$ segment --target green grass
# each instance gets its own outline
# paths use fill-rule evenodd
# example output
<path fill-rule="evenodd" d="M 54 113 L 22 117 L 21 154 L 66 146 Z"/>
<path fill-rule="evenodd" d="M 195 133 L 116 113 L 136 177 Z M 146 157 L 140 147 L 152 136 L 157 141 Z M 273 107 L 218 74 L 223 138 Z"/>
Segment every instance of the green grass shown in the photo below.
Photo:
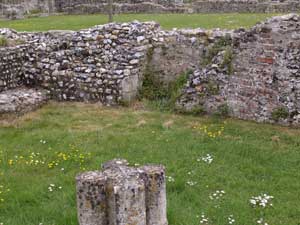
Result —
<path fill-rule="evenodd" d="M 75 103 L 62 104 L 52 103 L 33 113 L 28 114 L 14 121 L 6 122 L 2 121 L 0 127 L 0 148 L 2 152 L 0 167 L 0 184 L 11 191 L 0 195 L 5 200 L 0 203 L 0 221 L 5 225 L 36 225 L 40 223 L 44 225 L 77 225 L 74 176 L 84 168 L 88 170 L 97 170 L 101 163 L 116 157 L 126 158 L 131 163 L 162 163 L 167 167 L 167 175 L 174 177 L 175 181 L 167 184 L 168 202 L 168 217 L 170 225 L 199 225 L 197 216 L 204 212 L 216 225 L 226 225 L 228 216 L 233 214 L 237 224 L 250 225 L 256 224 L 256 220 L 263 216 L 270 225 L 299 225 L 300 217 L 300 130 L 229 119 L 226 121 L 224 133 L 220 137 L 210 138 L 198 128 L 204 124 L 218 130 L 225 122 L 213 118 L 185 116 L 156 111 L 138 110 L 131 108 L 102 108 L 96 105 L 87 105 Z M 61 162 L 55 168 L 48 168 L 48 163 L 55 159 L 56 152 L 69 153 L 77 148 L 81 153 L 88 152 L 92 155 L 86 158 L 80 167 L 77 161 L 78 157 Z M 249 203 L 250 197 L 261 193 L 267 193 L 274 196 L 273 207 L 263 211 L 253 209 Z M 23 162 L 9 166 L 9 159 L 15 160 L 17 156 L 28 156 L 31 152 L 40 153 L 40 158 L 44 158 L 45 164 L 27 165 Z M 217 190 L 225 190 L 226 194 L 222 201 L 214 202 L 209 199 L 209 194 Z M 197 162 L 197 158 L 210 153 L 214 159 L 212 163 Z M 50 183 L 62 186 L 62 190 L 48 191 Z M 186 181 L 194 181 L 198 184 L 194 186 L 186 185 Z M 44 145 L 40 140 L 46 140 Z M 192 171 L 192 175 L 187 174 Z"/>
<path fill-rule="evenodd" d="M 257 23 L 275 15 L 276 14 L 238 14 L 233 14 L 131 14 L 117 15 L 114 17 L 115 21 L 122 22 L 128 22 L 133 20 L 146 21 L 151 21 L 153 20 L 159 22 L 164 29 L 181 28 L 195 28 L 200 27 L 209 29 L 214 28 L 226 28 L 230 29 L 242 27 L 251 27 Z M 91 27 L 95 25 L 107 23 L 108 19 L 106 15 L 71 15 L 67 16 L 53 16 L 11 21 L 0 21 L 0 28 L 6 27 L 15 29 L 19 31 L 36 31 L 59 30 L 77 30 Z"/>

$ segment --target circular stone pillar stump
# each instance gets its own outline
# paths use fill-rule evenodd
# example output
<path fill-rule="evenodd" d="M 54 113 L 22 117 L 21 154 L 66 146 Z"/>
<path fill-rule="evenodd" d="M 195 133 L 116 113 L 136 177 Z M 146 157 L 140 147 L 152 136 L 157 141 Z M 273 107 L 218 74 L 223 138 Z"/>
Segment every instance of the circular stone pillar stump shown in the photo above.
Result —
<path fill-rule="evenodd" d="M 166 195 L 165 168 L 161 166 L 150 165 L 137 168 L 128 166 L 128 161 L 120 159 L 115 159 L 102 165 L 102 171 L 88 172 L 81 174 L 76 177 L 77 191 L 77 201 L 79 224 L 82 225 L 167 225 L 166 208 Z"/>

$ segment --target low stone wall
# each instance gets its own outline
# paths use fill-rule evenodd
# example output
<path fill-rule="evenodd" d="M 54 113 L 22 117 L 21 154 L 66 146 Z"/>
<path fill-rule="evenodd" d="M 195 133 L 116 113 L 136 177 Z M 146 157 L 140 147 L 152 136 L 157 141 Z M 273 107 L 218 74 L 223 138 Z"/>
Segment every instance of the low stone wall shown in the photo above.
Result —
<path fill-rule="evenodd" d="M 300 73 L 299 69 L 300 61 L 299 56 L 300 50 L 300 16 L 293 14 L 275 17 L 248 30 L 204 30 L 200 29 L 164 31 L 155 23 L 141 23 L 137 22 L 120 24 L 110 24 L 76 32 L 21 33 L 17 33 L 10 30 L 1 30 L 1 34 L 11 39 L 22 39 L 26 45 L 7 49 L 0 54 L 1 69 L 0 81 L 3 81 L 1 91 L 15 87 L 21 84 L 30 87 L 44 88 L 52 99 L 67 101 L 96 101 L 108 105 L 116 105 L 135 99 L 145 78 L 150 74 L 166 86 L 183 73 L 194 70 L 177 101 L 176 108 L 180 111 L 196 111 L 210 113 L 225 113 L 238 118 L 263 122 L 299 125 L 300 119 Z"/>
<path fill-rule="evenodd" d="M 44 13 L 53 13 L 57 12 L 56 4 L 56 0 L 4 0 L 0 0 L 0 18 L 3 17 L 11 19 L 20 19 L 27 15 L 31 16 L 29 15 Z"/>
<path fill-rule="evenodd" d="M 203 0 L 187 2 L 180 0 L 152 0 L 148 1 L 140 0 L 119 0 L 114 2 L 113 7 L 115 13 L 230 13 L 234 12 L 247 13 L 253 12 L 258 13 L 277 13 L 296 12 L 300 10 L 300 2 L 295 0 L 229 0 Z M 8 1 L 0 0 L 0 17 L 4 17 L 14 19 L 33 15 L 57 13 L 78 14 L 107 13 L 107 1 L 103 0 L 70 0 L 66 1 L 60 0 L 10 0 Z"/>
<path fill-rule="evenodd" d="M 0 18 L 3 17 L 13 19 L 19 19 L 25 16 L 37 16 L 40 14 L 62 13 L 73 14 L 84 14 L 103 13 L 107 13 L 107 1 L 103 0 L 68 0 L 70 1 L 57 0 L 0 0 Z M 176 12 L 180 13 L 185 11 L 185 7 L 180 1 L 162 0 L 153 0 L 149 1 L 139 0 L 120 0 L 114 2 L 113 7 L 115 13 L 153 13 Z"/>
<path fill-rule="evenodd" d="M 113 4 L 113 11 L 115 14 L 128 13 L 182 13 L 187 12 L 186 6 L 183 4 L 176 4 L 169 1 L 115 1 Z M 63 1 L 63 2 L 59 4 L 59 8 L 58 12 L 72 14 L 90 14 L 101 13 L 105 14 L 108 12 L 108 8 L 107 1 L 85 1 L 67 2 Z"/>
<path fill-rule="evenodd" d="M 31 87 L 38 87 L 48 90 L 50 97 L 57 100 L 97 101 L 107 105 L 114 105 L 124 101 L 129 101 L 136 96 L 145 64 L 145 55 L 149 41 L 158 27 L 156 23 L 135 23 L 125 24 L 110 24 L 76 32 L 21 33 L 19 36 L 15 33 L 15 38 L 19 38 L 23 40 L 30 46 L 26 51 L 25 60 L 19 67 L 15 67 L 10 61 L 3 61 L 3 68 L 11 68 L 5 76 L 5 69 L 1 75 L 5 79 L 10 76 L 15 77 L 19 77 L 15 70 L 20 70 L 23 76 L 23 83 Z M 14 63 L 18 63 L 17 58 L 11 58 Z M 10 31 L 9 35 L 14 37 Z"/>
<path fill-rule="evenodd" d="M 300 3 L 297 1 L 290 0 L 280 1 L 270 1 L 248 0 L 232 0 L 228 1 L 224 0 L 220 1 L 221 0 L 208 0 L 210 1 L 200 0 L 202 1 L 197 1 L 193 3 L 191 8 L 192 12 L 197 13 L 230 13 L 234 12 L 247 13 L 278 13 L 295 12 L 299 11 L 300 7 Z"/>

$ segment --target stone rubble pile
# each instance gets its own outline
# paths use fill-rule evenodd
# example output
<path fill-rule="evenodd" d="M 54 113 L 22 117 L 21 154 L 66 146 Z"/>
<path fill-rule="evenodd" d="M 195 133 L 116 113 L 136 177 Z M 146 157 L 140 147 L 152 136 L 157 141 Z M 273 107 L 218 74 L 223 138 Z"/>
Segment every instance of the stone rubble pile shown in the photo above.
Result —
<path fill-rule="evenodd" d="M 0 114 L 18 113 L 22 113 L 31 111 L 36 109 L 42 105 L 47 102 L 47 96 L 45 92 L 46 91 L 33 89 L 23 88 L 18 88 L 2 92 L 0 92 Z"/>

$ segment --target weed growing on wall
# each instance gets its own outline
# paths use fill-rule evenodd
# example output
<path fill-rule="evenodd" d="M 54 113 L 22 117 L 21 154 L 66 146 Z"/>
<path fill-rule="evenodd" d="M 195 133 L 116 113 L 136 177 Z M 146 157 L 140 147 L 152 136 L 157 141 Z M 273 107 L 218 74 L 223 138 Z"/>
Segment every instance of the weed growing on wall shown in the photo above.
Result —
<path fill-rule="evenodd" d="M 208 47 L 208 49 L 203 60 L 202 64 L 203 66 L 207 65 L 211 63 L 213 58 L 218 55 L 218 53 L 222 51 L 226 51 L 231 46 L 232 42 L 231 37 L 228 35 L 225 36 L 220 38 L 212 45 L 213 46 Z M 229 60 L 229 57 L 228 58 Z"/>
<path fill-rule="evenodd" d="M 224 55 L 223 61 L 221 65 L 221 69 L 222 68 L 227 70 L 227 74 L 231 75 L 234 71 L 232 62 L 233 58 L 233 51 L 231 47 L 229 46 L 227 46 L 225 50 Z"/>
<path fill-rule="evenodd" d="M 21 45 L 25 43 L 25 41 L 21 39 L 9 40 L 5 37 L 0 35 L 0 47 L 5 47 L 14 46 Z"/>
<path fill-rule="evenodd" d="M 7 47 L 8 45 L 8 41 L 5 37 L 1 36 L 0 37 L 0 47 Z"/>
<path fill-rule="evenodd" d="M 203 115 L 207 112 L 206 111 L 204 107 L 205 106 L 199 105 L 198 106 L 194 106 L 191 110 L 188 111 L 182 108 L 176 108 L 176 112 L 178 112 L 182 114 L 192 115 L 196 116 Z"/>
<path fill-rule="evenodd" d="M 224 104 L 220 105 L 217 109 L 217 110 L 214 114 L 214 116 L 223 118 L 228 117 L 230 113 L 230 109 L 228 105 L 227 104 Z"/>
<path fill-rule="evenodd" d="M 207 48 L 207 51 L 201 63 L 202 66 L 206 66 L 212 63 L 213 59 L 221 52 L 223 53 L 223 60 L 220 66 L 221 69 L 226 69 L 228 75 L 232 74 L 234 70 L 233 67 L 232 60 L 233 62 L 233 51 L 231 45 L 232 45 L 232 41 L 231 36 L 227 35 L 219 39 L 213 44 Z"/>
<path fill-rule="evenodd" d="M 192 71 L 188 71 L 178 76 L 179 77 L 168 85 L 168 89 L 169 107 L 171 107 L 173 110 L 176 102 L 180 96 L 182 92 L 182 89 L 187 82 L 189 76 L 191 75 Z"/>
<path fill-rule="evenodd" d="M 192 71 L 188 71 L 180 75 L 174 80 L 168 83 L 164 83 L 157 75 L 152 72 L 149 63 L 147 63 L 144 75 L 144 78 L 142 86 L 139 92 L 139 98 L 147 100 L 151 103 L 150 104 L 160 109 L 174 111 L 175 109 L 175 104 L 178 98 L 180 97 L 182 89 L 186 83 Z M 151 58 L 153 53 L 153 49 L 150 49 L 147 54 L 147 61 L 149 62 Z"/>
<path fill-rule="evenodd" d="M 28 14 L 31 15 L 43 13 L 42 12 L 40 9 L 33 9 L 29 11 Z"/>
<path fill-rule="evenodd" d="M 271 117 L 274 121 L 279 121 L 281 119 L 287 119 L 289 117 L 289 113 L 287 109 L 283 107 L 278 107 L 280 108 L 277 108 L 272 112 Z"/>
<path fill-rule="evenodd" d="M 152 73 L 149 63 L 147 63 L 145 71 L 144 76 L 142 87 L 139 92 L 139 94 L 140 98 L 144 98 L 151 101 L 155 101 L 160 99 L 164 99 L 168 97 L 168 89 L 166 85 L 164 85 L 162 81 L 155 76 L 156 75 Z M 153 53 L 153 49 L 149 49 L 147 53 L 147 61 L 149 62 L 151 57 Z"/>

